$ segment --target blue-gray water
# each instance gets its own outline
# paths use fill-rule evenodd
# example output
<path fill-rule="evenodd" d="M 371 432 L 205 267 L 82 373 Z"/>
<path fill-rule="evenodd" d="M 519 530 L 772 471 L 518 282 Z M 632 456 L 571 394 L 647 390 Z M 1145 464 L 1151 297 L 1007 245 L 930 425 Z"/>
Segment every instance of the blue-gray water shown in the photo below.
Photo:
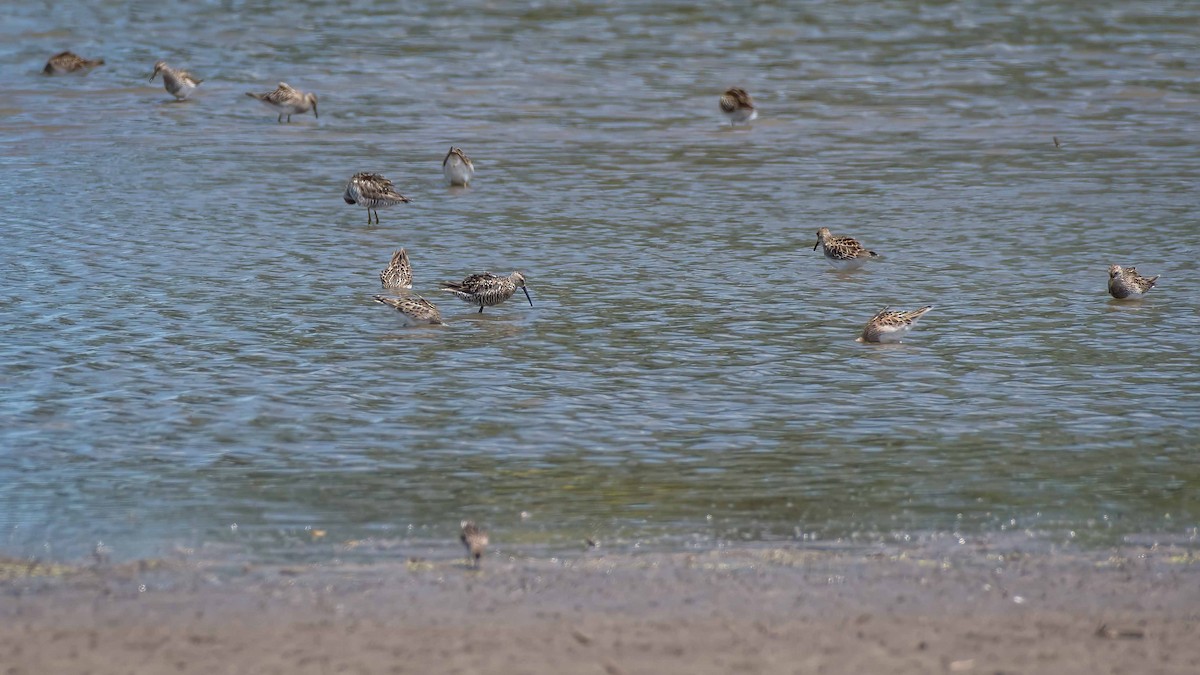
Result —
<path fill-rule="evenodd" d="M 673 548 L 741 541 L 880 539 L 1031 530 L 1049 539 L 1194 538 L 1200 513 L 1200 288 L 1195 269 L 1200 240 L 1200 4 L 1192 2 L 780 2 L 718 8 L 687 2 L 570 3 L 207 2 L 6 3 L 0 10 L 0 463 L 0 551 L 78 557 L 101 540 L 122 558 L 204 545 L 251 556 L 305 555 L 314 528 L 333 541 L 453 542 L 460 517 L 476 517 L 511 548 L 537 553 L 593 537 L 619 545 Z M 410 330 L 371 298 L 392 249 L 408 247 L 420 292 L 440 305 L 448 327 Z M 480 316 L 436 286 L 474 271 L 525 272 L 536 307 L 519 297 Z M 380 227 L 340 199 L 346 178 L 364 169 L 386 173 L 415 203 L 382 211 Z M 853 338 L 882 305 L 936 307 L 901 346 L 862 346 Z M 861 272 L 839 276 L 812 250 L 818 226 L 857 237 L 885 257 Z M 320 112 L 284 124 L 242 92 L 270 90 L 280 80 L 320 95 Z M 1117 262 L 1163 278 L 1143 302 L 1115 303 L 1106 295 L 1107 265 Z M 748 88 L 762 111 L 752 127 L 729 130 L 717 112 L 717 96 L 733 84 Z M 205 79 L 192 101 L 175 104 L 149 72 L 160 57 Z M 439 162 L 452 142 L 476 159 L 477 181 L 466 191 L 444 186 Z M 65 48 L 108 63 L 85 77 L 42 77 L 45 58 Z"/>

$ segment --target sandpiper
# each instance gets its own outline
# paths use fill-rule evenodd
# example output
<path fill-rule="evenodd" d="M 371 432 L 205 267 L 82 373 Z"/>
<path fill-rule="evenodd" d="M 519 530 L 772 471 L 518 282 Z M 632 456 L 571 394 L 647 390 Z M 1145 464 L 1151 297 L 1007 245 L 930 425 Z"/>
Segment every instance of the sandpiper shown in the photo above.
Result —
<path fill-rule="evenodd" d="M 487 533 L 481 529 L 472 520 L 464 520 L 460 522 L 461 527 L 460 540 L 467 550 L 468 558 L 468 564 L 472 565 L 478 570 L 482 556 L 489 542 Z"/>
<path fill-rule="evenodd" d="M 1148 278 L 1139 275 L 1135 267 L 1124 267 L 1114 264 L 1109 267 L 1108 291 L 1112 297 L 1119 299 L 1140 299 L 1152 288 L 1156 285 L 1156 281 L 1160 275 Z"/>
<path fill-rule="evenodd" d="M 401 248 L 393 253 L 388 267 L 379 273 L 382 286 L 386 288 L 400 288 L 411 289 L 413 278 L 412 269 L 405 249 Z"/>
<path fill-rule="evenodd" d="M 461 148 L 452 146 L 443 161 L 443 173 L 452 186 L 467 186 L 475 173 L 472 161 Z"/>
<path fill-rule="evenodd" d="M 194 77 L 186 71 L 173 69 L 164 61 L 160 60 L 155 63 L 153 72 L 149 79 L 150 83 L 162 72 L 164 88 L 178 100 L 186 100 L 199 84 L 204 81 Z"/>
<path fill-rule="evenodd" d="M 719 99 L 720 108 L 730 122 L 731 126 L 741 123 L 747 123 L 757 118 L 757 110 L 749 94 L 742 88 L 734 87 L 727 90 Z"/>
<path fill-rule="evenodd" d="M 82 58 L 70 51 L 63 51 L 51 57 L 43 68 L 43 73 L 49 75 L 55 75 L 79 72 L 86 72 L 97 66 L 104 65 L 105 61 L 101 59 L 91 60 Z"/>
<path fill-rule="evenodd" d="M 818 239 L 813 248 L 814 252 L 820 246 L 827 261 L 838 271 L 847 271 L 860 268 L 870 259 L 879 257 L 877 253 L 867 250 L 856 240 L 850 237 L 834 237 L 828 227 L 822 227 L 817 232 Z"/>
<path fill-rule="evenodd" d="M 418 295 L 395 297 L 388 297 L 380 295 L 374 295 L 374 300 L 397 310 L 403 318 L 405 326 L 428 325 L 443 325 L 439 311 L 434 304 Z"/>
<path fill-rule="evenodd" d="M 312 110 L 315 118 L 319 118 L 317 107 L 317 96 L 313 93 L 304 93 L 281 81 L 277 88 L 273 91 L 260 94 L 246 91 L 246 95 L 256 99 L 276 110 L 279 115 L 276 121 L 282 123 L 285 114 L 289 123 L 292 114 L 302 114 Z"/>
<path fill-rule="evenodd" d="M 391 181 L 380 174 L 367 172 L 360 172 L 353 175 L 346 187 L 343 198 L 347 204 L 358 204 L 368 209 L 368 224 L 371 224 L 371 215 L 374 211 L 375 224 L 379 223 L 378 209 L 391 206 L 400 203 L 409 203 L 410 199 L 395 191 L 394 187 Z"/>
<path fill-rule="evenodd" d="M 484 307 L 498 305 L 512 297 L 518 287 L 524 292 L 532 308 L 533 304 L 528 292 L 525 277 L 519 272 L 515 271 L 507 276 L 500 276 L 489 273 L 470 274 L 461 282 L 447 282 L 442 284 L 442 290 L 450 292 L 463 301 L 480 307 L 479 313 L 483 313 Z"/>
<path fill-rule="evenodd" d="M 918 319 L 931 310 L 933 306 L 927 306 L 911 311 L 891 311 L 885 306 L 868 321 L 857 341 L 872 343 L 897 343 L 909 332 L 916 323 Z"/>

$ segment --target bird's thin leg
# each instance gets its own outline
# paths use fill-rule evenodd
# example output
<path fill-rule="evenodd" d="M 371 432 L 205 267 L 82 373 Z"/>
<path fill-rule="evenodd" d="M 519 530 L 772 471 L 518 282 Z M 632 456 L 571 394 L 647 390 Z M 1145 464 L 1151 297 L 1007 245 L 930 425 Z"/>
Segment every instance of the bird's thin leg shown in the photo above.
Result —
<path fill-rule="evenodd" d="M 289 113 L 287 121 L 288 121 L 289 125 L 290 123 L 290 119 L 291 115 Z"/>
<path fill-rule="evenodd" d="M 282 123 L 282 119 L 283 115 L 284 114 L 280 113 L 277 119 L 277 123 Z"/>
<path fill-rule="evenodd" d="M 480 309 L 478 313 L 482 314 L 484 309 L 484 305 L 481 304 Z"/>

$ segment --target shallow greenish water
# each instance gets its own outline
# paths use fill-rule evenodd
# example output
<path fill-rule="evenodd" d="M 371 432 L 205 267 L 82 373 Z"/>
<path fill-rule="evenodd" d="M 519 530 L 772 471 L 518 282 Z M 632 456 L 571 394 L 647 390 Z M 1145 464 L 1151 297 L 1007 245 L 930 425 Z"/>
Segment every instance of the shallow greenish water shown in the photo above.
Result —
<path fill-rule="evenodd" d="M 102 541 L 122 558 L 202 545 L 261 557 L 301 555 L 315 528 L 334 540 L 454 541 L 460 517 L 473 517 L 533 552 L 593 539 L 669 549 L 743 541 L 867 541 L 1028 530 L 1050 541 L 1195 537 L 1200 489 L 1200 287 L 1194 265 L 1200 245 L 1200 5 L 1189 2 L 762 3 L 741 9 L 658 2 L 548 4 L 164 2 L 0 8 L 0 188 L 6 194 L 0 220 L 0 549 L 73 558 Z M 404 330 L 393 312 L 371 301 L 392 249 L 408 247 L 420 292 L 440 305 L 448 327 Z M 436 287 L 473 271 L 525 272 L 536 307 L 513 300 L 480 316 Z M 386 173 L 415 203 L 383 211 L 380 227 L 340 199 L 346 178 L 364 169 Z M 863 346 L 853 338 L 882 305 L 936 307 L 901 346 Z M 837 274 L 811 249 L 819 226 L 858 237 L 884 259 L 856 274 Z M 321 117 L 298 116 L 287 126 L 242 92 L 269 90 L 279 79 L 319 94 Z M 1106 267 L 1115 261 L 1163 278 L 1142 302 L 1115 303 L 1105 294 Z M 762 112 L 751 128 L 728 129 L 717 112 L 716 97 L 731 84 L 750 90 Z M 192 101 L 176 103 L 148 76 L 160 57 L 205 79 Z M 41 77 L 46 57 L 66 47 L 108 63 L 85 77 Z M 446 188 L 439 163 L 451 143 L 465 147 L 479 170 L 469 190 Z"/>

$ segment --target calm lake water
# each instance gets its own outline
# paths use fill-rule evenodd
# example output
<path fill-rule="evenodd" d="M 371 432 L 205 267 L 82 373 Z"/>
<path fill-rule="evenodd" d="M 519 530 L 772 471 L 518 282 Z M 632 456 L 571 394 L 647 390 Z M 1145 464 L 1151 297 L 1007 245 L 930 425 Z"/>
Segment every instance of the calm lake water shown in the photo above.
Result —
<path fill-rule="evenodd" d="M 0 270 L 0 550 L 13 554 L 79 558 L 102 540 L 118 559 L 199 547 L 263 559 L 329 554 L 322 546 L 366 538 L 393 555 L 415 546 L 454 547 L 460 517 L 479 519 L 508 552 L 540 556 L 594 537 L 613 547 L 674 549 L 737 542 L 868 542 L 1030 531 L 1039 542 L 1194 539 L 1200 515 L 1200 281 L 1200 2 L 773 2 L 721 9 L 691 2 L 568 3 L 194 2 L 172 1 L 0 6 Z M 372 298 L 392 250 L 408 247 L 419 292 L 438 303 L 449 326 L 411 330 Z M 483 270 L 526 273 L 535 307 L 520 297 L 480 315 L 436 286 Z M 381 171 L 415 202 L 381 212 L 379 227 L 340 196 L 355 171 Z M 902 345 L 868 346 L 854 342 L 864 322 L 882 306 L 936 306 Z M 858 273 L 836 274 L 812 248 L 819 226 L 857 237 L 884 258 Z M 280 80 L 320 95 L 319 111 L 284 124 L 243 92 L 271 90 Z M 1163 277 L 1144 301 L 1117 303 L 1105 294 L 1110 262 Z M 762 111 L 754 125 L 730 130 L 716 109 L 719 93 L 731 85 L 749 89 Z M 160 57 L 205 79 L 191 101 L 177 104 L 149 74 Z M 64 48 L 108 63 L 85 77 L 42 77 L 45 59 Z M 445 186 L 439 163 L 452 143 L 476 159 L 477 179 L 468 190 Z"/>

